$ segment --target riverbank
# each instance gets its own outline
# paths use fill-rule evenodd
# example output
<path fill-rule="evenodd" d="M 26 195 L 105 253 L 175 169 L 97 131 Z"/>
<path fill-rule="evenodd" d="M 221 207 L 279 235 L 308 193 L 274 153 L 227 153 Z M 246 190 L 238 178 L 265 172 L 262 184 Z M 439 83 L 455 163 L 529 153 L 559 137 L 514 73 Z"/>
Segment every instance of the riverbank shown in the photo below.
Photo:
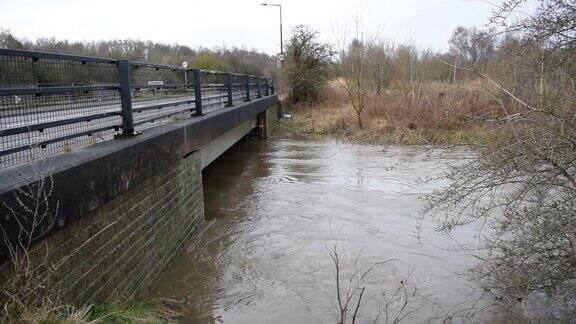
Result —
<path fill-rule="evenodd" d="M 373 144 L 427 144 L 450 145 L 484 144 L 493 142 L 501 135 L 489 98 L 485 98 L 485 93 L 438 83 L 428 83 L 420 88 L 415 100 L 410 93 L 404 95 L 397 90 L 390 90 L 368 95 L 367 105 L 361 115 L 363 127 L 358 126 L 357 117 L 344 91 L 333 81 L 323 91 L 317 101 L 291 105 L 289 100 L 283 100 L 283 112 L 290 116 L 281 122 L 279 134 L 310 139 L 318 139 L 330 137 L 344 138 L 353 142 Z"/>
<path fill-rule="evenodd" d="M 182 315 L 178 310 L 181 306 L 174 301 L 167 300 L 136 301 L 130 304 L 98 303 L 82 307 L 76 307 L 69 305 L 58 305 L 48 302 L 41 305 L 27 308 L 17 319 L 11 318 L 1 318 L 9 322 L 40 323 L 73 323 L 77 324 L 90 323 L 177 323 L 178 318 Z"/>

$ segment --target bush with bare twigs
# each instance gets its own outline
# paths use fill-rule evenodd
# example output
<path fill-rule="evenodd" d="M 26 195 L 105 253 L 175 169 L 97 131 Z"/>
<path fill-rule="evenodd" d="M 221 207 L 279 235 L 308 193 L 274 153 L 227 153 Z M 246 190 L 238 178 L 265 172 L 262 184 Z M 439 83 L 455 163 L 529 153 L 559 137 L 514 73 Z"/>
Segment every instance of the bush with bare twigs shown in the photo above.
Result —
<path fill-rule="evenodd" d="M 48 161 L 33 161 L 29 163 L 35 177 L 17 191 L 13 205 L 2 201 L 2 208 L 8 210 L 18 228 L 9 229 L 0 224 L 2 240 L 9 253 L 9 260 L 3 263 L 0 269 L 0 302 L 3 306 L 0 310 L 0 322 L 19 323 L 91 323 L 95 321 L 131 322 L 136 321 L 151 323 L 168 322 L 181 315 L 177 303 L 167 300 L 116 306 L 112 304 L 84 305 L 70 305 L 61 295 L 65 287 L 57 279 L 62 273 L 62 266 L 88 243 L 108 228 L 112 223 L 85 241 L 83 245 L 78 247 L 66 255 L 57 257 L 50 250 L 46 241 L 38 240 L 52 229 L 58 218 L 58 202 L 52 199 L 54 184 Z"/>
<path fill-rule="evenodd" d="M 519 304 L 535 320 L 575 321 L 576 317 L 576 154 L 576 99 L 574 53 L 576 6 L 573 1 L 543 0 L 536 13 L 528 18 L 508 24 L 505 19 L 525 1 L 510 0 L 493 16 L 493 21 L 500 22 L 506 32 L 516 33 L 518 41 L 502 59 L 513 73 L 504 75 L 485 70 L 445 63 L 455 69 L 475 75 L 505 95 L 509 105 L 500 106 L 501 140 L 485 145 L 478 145 L 478 158 L 453 168 L 445 175 L 452 184 L 429 197 L 427 214 L 438 219 L 440 230 L 449 231 L 465 224 L 480 223 L 485 231 L 479 232 L 483 248 L 475 254 L 480 261 L 473 271 L 476 280 L 510 305 Z"/>
<path fill-rule="evenodd" d="M 360 263 L 360 251 L 353 258 L 342 258 L 335 244 L 328 252 L 334 264 L 335 276 L 335 294 L 338 313 L 336 317 L 338 324 L 355 323 L 360 320 L 371 323 L 398 323 L 411 318 L 410 316 L 429 304 L 425 297 L 420 294 L 427 282 L 425 281 L 417 285 L 411 284 L 408 276 L 393 281 L 389 288 L 382 287 L 375 290 L 368 287 L 367 282 L 372 276 L 379 274 L 378 269 L 395 260 L 388 259 L 364 265 Z M 377 313 L 371 313 L 362 309 L 368 302 L 377 304 Z"/>
<path fill-rule="evenodd" d="M 6 320 L 15 320 L 32 316 L 37 313 L 43 316 L 49 316 L 51 310 L 60 311 L 59 300 L 54 300 L 54 295 L 50 288 L 50 273 L 53 268 L 45 244 L 34 244 L 36 239 L 50 231 L 55 221 L 58 210 L 58 203 L 53 206 L 50 199 L 53 189 L 53 181 L 50 173 L 43 171 L 32 162 L 36 178 L 31 183 L 19 189 L 15 198 L 16 205 L 12 206 L 3 202 L 2 208 L 8 209 L 18 226 L 17 233 L 10 233 L 14 229 L 1 228 L 4 246 L 8 249 L 10 259 L 2 265 L 3 278 L 0 293 L 0 300 L 3 304 L 2 317 Z M 71 308 L 61 309 L 69 313 Z M 84 313 L 84 308 L 79 312 Z"/>

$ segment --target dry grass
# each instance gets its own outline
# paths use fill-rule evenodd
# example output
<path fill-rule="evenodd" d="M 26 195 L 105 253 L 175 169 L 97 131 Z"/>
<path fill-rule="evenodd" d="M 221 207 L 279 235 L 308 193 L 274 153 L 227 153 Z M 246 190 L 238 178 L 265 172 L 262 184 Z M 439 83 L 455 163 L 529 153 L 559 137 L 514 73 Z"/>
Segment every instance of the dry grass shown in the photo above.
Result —
<path fill-rule="evenodd" d="M 453 144 L 467 144 L 473 141 L 480 142 L 493 141 L 497 135 L 497 120 L 501 115 L 501 100 L 486 93 L 481 84 L 471 84 L 455 86 L 439 83 L 424 83 L 416 92 L 416 101 L 411 95 L 407 97 L 393 88 L 379 94 L 373 93 L 369 94 L 366 106 L 362 114 L 364 125 L 363 129 L 358 127 L 355 113 L 349 103 L 346 94 L 334 81 L 325 88 L 318 101 L 310 103 L 294 105 L 285 109 L 294 115 L 292 121 L 283 123 L 283 132 L 311 137 L 334 136 L 341 136 L 351 140 L 370 143 L 424 144 L 440 143 Z"/>
<path fill-rule="evenodd" d="M 68 305 L 59 305 L 53 304 L 46 300 L 43 304 L 27 308 L 21 313 L 17 319 L 3 319 L 2 322 L 11 323 L 20 323 L 55 324 L 59 323 L 74 324 L 113 323 L 177 323 L 183 313 L 183 307 L 180 302 L 166 299 L 155 299 L 155 300 L 143 302 L 137 302 L 130 304 L 100 303 L 81 307 L 76 307 Z"/>

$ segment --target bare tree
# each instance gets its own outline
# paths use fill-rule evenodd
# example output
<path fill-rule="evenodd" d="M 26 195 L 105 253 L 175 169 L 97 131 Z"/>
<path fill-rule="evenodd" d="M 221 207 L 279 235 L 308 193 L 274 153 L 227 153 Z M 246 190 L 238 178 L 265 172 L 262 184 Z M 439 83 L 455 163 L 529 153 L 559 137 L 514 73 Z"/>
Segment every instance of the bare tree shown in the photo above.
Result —
<path fill-rule="evenodd" d="M 393 68 L 393 56 L 395 49 L 394 45 L 389 42 L 381 40 L 373 44 L 367 49 L 368 53 L 367 54 L 369 58 L 369 78 L 371 82 L 371 89 L 377 92 L 375 94 L 381 94 L 381 92 L 389 86 L 392 80 Z"/>
<path fill-rule="evenodd" d="M 459 25 L 454 31 L 449 41 L 450 47 L 450 52 L 456 59 L 456 64 L 463 66 L 474 68 L 478 68 L 493 59 L 496 51 L 495 46 L 495 39 L 489 31 L 481 30 L 474 28 L 466 28 Z"/>
<path fill-rule="evenodd" d="M 419 60 L 419 50 L 413 45 L 402 45 L 397 48 L 395 55 L 395 65 L 396 87 L 400 92 L 405 101 L 411 104 L 415 104 L 421 97 L 424 78 L 424 73 L 422 73 Z"/>
<path fill-rule="evenodd" d="M 18 39 L 8 30 L 2 29 L 0 29 L 0 47 L 3 48 L 24 49 L 26 48 L 26 42 Z"/>
<path fill-rule="evenodd" d="M 499 127 L 494 130 L 494 141 L 477 146 L 478 158 L 452 168 L 446 175 L 452 185 L 429 196 L 427 213 L 438 220 L 440 230 L 448 231 L 467 224 L 478 223 L 487 231 L 480 235 L 483 248 L 476 254 L 480 263 L 473 269 L 474 279 L 512 305 L 534 292 L 541 292 L 554 299 L 576 300 L 576 288 L 564 288 L 576 279 L 576 95 L 574 85 L 575 74 L 574 63 L 566 58 L 573 56 L 576 24 L 565 19 L 576 13 L 574 1 L 543 1 L 535 15 L 510 25 L 503 23 L 506 32 L 515 34 L 519 42 L 513 53 L 500 58 L 515 65 L 516 79 L 512 82 L 501 74 L 491 74 L 477 69 L 443 62 L 453 68 L 473 75 L 485 81 L 491 94 L 500 100 Z M 507 1 L 493 18 L 494 22 L 507 17 L 522 1 Z M 556 319 L 563 320 L 574 320 L 575 313 Z M 555 316 L 550 309 L 546 316 Z"/>
<path fill-rule="evenodd" d="M 378 34 L 370 34 L 365 31 L 361 15 L 359 11 L 354 18 L 353 25 L 353 29 L 350 34 L 346 22 L 342 29 L 334 28 L 334 32 L 338 45 L 338 49 L 339 61 L 337 65 L 341 76 L 337 81 L 340 87 L 345 90 L 351 105 L 356 115 L 358 127 L 363 128 L 363 123 L 362 114 L 366 106 L 366 98 L 371 88 L 371 82 L 373 75 L 373 58 L 370 52 L 376 47 L 376 42 L 378 38 Z"/>

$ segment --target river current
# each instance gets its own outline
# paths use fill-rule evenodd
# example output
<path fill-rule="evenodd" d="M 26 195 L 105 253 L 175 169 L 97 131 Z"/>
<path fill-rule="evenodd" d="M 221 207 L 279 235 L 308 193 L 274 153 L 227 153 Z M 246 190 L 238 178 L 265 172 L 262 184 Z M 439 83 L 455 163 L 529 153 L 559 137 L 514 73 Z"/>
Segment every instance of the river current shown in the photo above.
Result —
<path fill-rule="evenodd" d="M 337 299 L 334 251 L 338 254 L 341 296 L 358 288 L 347 310 L 351 318 L 361 289 L 365 290 L 356 323 L 372 323 L 376 318 L 385 323 L 405 315 L 402 323 L 441 322 L 447 314 L 490 318 L 491 311 L 475 312 L 490 303 L 470 281 L 465 270 L 475 262 L 473 258 L 459 252 L 458 243 L 474 244 L 475 231 L 464 229 L 447 236 L 435 231 L 433 222 L 427 219 L 420 221 L 424 195 L 443 185 L 443 181 L 422 181 L 440 174 L 448 165 L 470 157 L 470 152 L 460 151 L 429 155 L 424 148 L 400 146 L 394 147 L 363 145 L 335 141 L 306 141 L 291 139 L 275 139 L 266 141 L 245 138 L 203 171 L 206 223 L 198 240 L 186 247 L 167 270 L 157 288 L 156 295 L 182 302 L 185 308 L 185 323 L 335 323 L 340 310 Z"/>

